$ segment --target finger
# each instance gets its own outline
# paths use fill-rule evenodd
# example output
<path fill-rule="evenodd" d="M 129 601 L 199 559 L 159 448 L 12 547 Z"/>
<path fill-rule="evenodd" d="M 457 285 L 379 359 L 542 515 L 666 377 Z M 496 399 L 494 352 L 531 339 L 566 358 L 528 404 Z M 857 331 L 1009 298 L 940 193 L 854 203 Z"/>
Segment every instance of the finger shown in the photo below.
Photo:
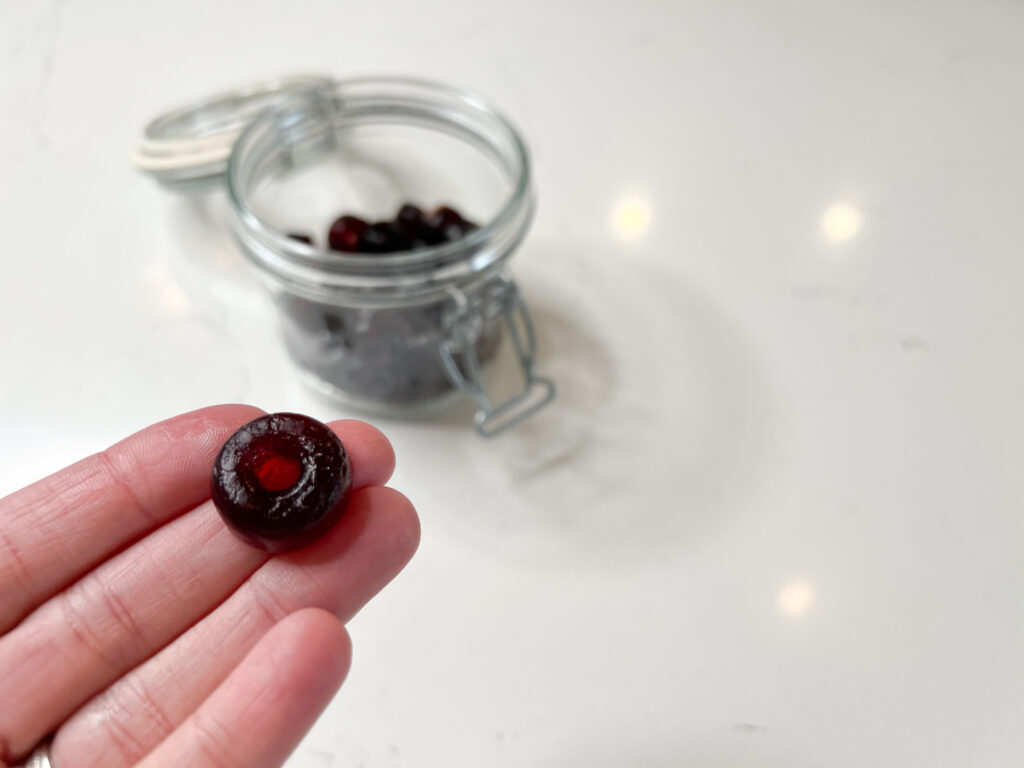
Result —
<path fill-rule="evenodd" d="M 241 543 L 225 526 L 209 500 L 192 511 L 168 523 L 91 572 L 44 604 L 0 640 L 0 691 L 32 691 L 40 694 L 23 698 L 18 707 L 0 707 L 0 741 L 5 741 L 11 753 L 22 753 L 71 714 L 81 704 L 168 643 L 229 596 L 251 574 L 270 557 L 265 553 Z M 345 421 L 331 425 L 347 448 L 353 471 L 353 483 L 358 487 L 388 477 L 394 462 L 390 445 L 379 431 L 361 422 Z"/>
<path fill-rule="evenodd" d="M 358 420 L 338 420 L 328 423 L 342 441 L 350 458 L 352 469 L 352 483 L 355 488 L 373 485 L 382 485 L 390 479 L 395 469 L 395 454 L 390 442 L 381 431 L 369 424 Z"/>
<path fill-rule="evenodd" d="M 308 609 L 290 615 L 270 630 L 196 711 L 139 764 L 143 768 L 162 768 L 168 766 L 190 766 L 194 768 L 276 768 L 283 764 L 339 688 L 348 670 L 351 657 L 350 640 L 342 624 L 330 614 L 318 609 Z"/>
<path fill-rule="evenodd" d="M 36 606 L 113 553 L 140 536 L 208 498 L 211 466 L 222 443 L 243 423 L 263 413 L 250 406 L 232 405 L 206 408 L 153 425 L 105 450 L 0 500 L 0 635 Z"/>
<path fill-rule="evenodd" d="M 0 738 L 13 754 L 22 754 L 88 699 L 163 646 L 231 594 L 269 555 L 243 544 L 225 526 L 210 501 L 162 527 L 46 602 L 0 640 L 0 690 L 25 692 L 17 707 L 0 707 Z"/>
<path fill-rule="evenodd" d="M 223 603 L 153 657 L 138 666 L 76 712 L 58 731 L 54 744 L 55 763 L 89 767 L 116 768 L 133 764 L 159 743 L 205 699 L 271 626 L 288 614 L 306 607 L 320 607 L 346 621 L 403 568 L 419 544 L 419 527 L 415 512 L 403 495 L 388 488 L 374 486 L 355 492 L 343 520 L 321 539 L 300 550 L 270 559 Z"/>

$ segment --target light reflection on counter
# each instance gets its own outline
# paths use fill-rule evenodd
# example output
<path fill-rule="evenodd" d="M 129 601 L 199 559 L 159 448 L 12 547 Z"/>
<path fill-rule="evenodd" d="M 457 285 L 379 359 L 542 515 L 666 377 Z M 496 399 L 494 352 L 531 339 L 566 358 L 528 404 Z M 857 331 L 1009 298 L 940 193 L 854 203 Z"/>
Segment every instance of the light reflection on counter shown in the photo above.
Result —
<path fill-rule="evenodd" d="M 155 261 L 145 269 L 144 277 L 145 283 L 166 315 L 172 317 L 180 317 L 188 315 L 193 311 L 193 304 L 191 300 L 174 277 L 171 271 L 163 261 Z"/>
<path fill-rule="evenodd" d="M 777 596 L 777 605 L 780 612 L 789 617 L 799 617 L 811 610 L 815 601 L 815 591 L 812 585 L 800 580 L 795 580 L 782 587 Z"/>
<path fill-rule="evenodd" d="M 619 199 L 613 207 L 611 215 L 612 229 L 622 242 L 632 242 L 643 236 L 650 227 L 652 216 L 650 204 L 644 197 L 637 195 L 628 195 Z"/>
<path fill-rule="evenodd" d="M 856 236 L 862 227 L 863 219 L 861 211 L 853 205 L 843 202 L 837 202 L 828 207 L 822 215 L 820 225 L 821 231 L 826 240 L 835 243 L 845 242 Z"/>

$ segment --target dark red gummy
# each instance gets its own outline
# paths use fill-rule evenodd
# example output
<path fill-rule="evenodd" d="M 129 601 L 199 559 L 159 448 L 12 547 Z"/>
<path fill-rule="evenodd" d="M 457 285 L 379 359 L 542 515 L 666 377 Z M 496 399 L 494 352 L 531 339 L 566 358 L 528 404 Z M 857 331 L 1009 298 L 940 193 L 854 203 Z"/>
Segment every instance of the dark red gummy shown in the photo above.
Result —
<path fill-rule="evenodd" d="M 449 227 L 445 232 L 446 236 L 448 240 L 456 240 L 477 229 L 479 227 L 474 223 L 464 219 L 462 221 Z"/>
<path fill-rule="evenodd" d="M 370 225 L 366 228 L 359 243 L 359 251 L 366 253 L 390 253 L 411 249 L 412 243 L 411 239 L 400 226 L 393 222 L 379 222 Z"/>
<path fill-rule="evenodd" d="M 428 228 L 439 233 L 443 241 L 454 241 L 476 228 L 476 225 L 462 217 L 458 211 L 448 206 L 440 206 L 425 220 Z"/>
<path fill-rule="evenodd" d="M 313 247 L 314 243 L 313 238 L 308 235 L 300 233 L 288 233 L 287 236 L 292 239 L 302 242 Z"/>
<path fill-rule="evenodd" d="M 459 212 L 448 206 L 439 206 L 429 217 L 428 222 L 431 227 L 443 230 L 450 226 L 462 224 L 463 218 Z"/>
<path fill-rule="evenodd" d="M 351 467 L 344 446 L 331 429 L 321 422 L 301 414 L 277 413 L 264 416 L 245 424 L 228 439 L 217 456 L 212 473 L 212 496 L 216 507 L 232 532 L 251 545 L 270 552 L 282 552 L 305 545 L 325 533 L 342 515 L 350 495 Z"/>
<path fill-rule="evenodd" d="M 430 246 L 438 245 L 445 242 L 445 233 L 440 229 L 434 228 L 427 225 L 422 228 L 418 233 L 418 237 L 425 243 Z"/>
<path fill-rule="evenodd" d="M 414 233 L 410 232 L 401 222 L 394 221 L 385 223 L 389 239 L 388 243 L 389 247 L 389 252 L 408 250 L 413 247 L 413 237 Z"/>
<path fill-rule="evenodd" d="M 360 242 L 368 226 L 367 222 L 354 216 L 342 215 L 331 225 L 328 235 L 329 247 L 334 250 L 344 252 L 356 252 L 360 250 Z"/>
<path fill-rule="evenodd" d="M 445 239 L 442 231 L 432 229 L 428 226 L 426 214 L 416 205 L 406 203 L 399 210 L 394 221 L 404 230 L 410 240 L 409 249 L 416 249 L 439 244 Z"/>
<path fill-rule="evenodd" d="M 407 231 L 412 234 L 417 232 L 425 226 L 425 213 L 417 206 L 406 202 L 399 210 L 396 216 L 396 221 Z"/>
<path fill-rule="evenodd" d="M 328 234 L 329 247 L 336 251 L 352 253 L 383 254 L 412 250 L 453 241 L 476 229 L 476 225 L 466 219 L 456 210 L 449 206 L 440 206 L 428 215 L 415 204 L 406 203 L 399 210 L 393 220 L 370 223 L 350 215 L 340 216 L 332 225 Z"/>

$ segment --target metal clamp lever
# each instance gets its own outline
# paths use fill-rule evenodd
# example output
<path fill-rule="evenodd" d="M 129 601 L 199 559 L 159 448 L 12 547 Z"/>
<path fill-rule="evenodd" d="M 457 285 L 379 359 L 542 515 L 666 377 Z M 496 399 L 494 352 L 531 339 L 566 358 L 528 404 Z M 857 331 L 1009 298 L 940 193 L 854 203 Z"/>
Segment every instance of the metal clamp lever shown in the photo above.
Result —
<path fill-rule="evenodd" d="M 524 388 L 504 402 L 494 405 L 483 389 L 481 367 L 475 344 L 483 324 L 482 307 L 473 304 L 461 291 L 455 289 L 451 291 L 455 306 L 445 319 L 445 336 L 439 344 L 440 355 L 447 374 L 454 384 L 472 397 L 479 407 L 473 421 L 481 436 L 492 437 L 520 423 L 550 402 L 555 394 L 555 385 L 550 379 L 536 375 L 534 367 L 536 352 L 536 335 L 531 315 L 514 282 L 507 278 L 500 278 L 492 286 L 491 298 L 499 301 L 524 378 Z M 465 370 L 461 370 L 455 359 L 456 352 L 461 355 Z"/>

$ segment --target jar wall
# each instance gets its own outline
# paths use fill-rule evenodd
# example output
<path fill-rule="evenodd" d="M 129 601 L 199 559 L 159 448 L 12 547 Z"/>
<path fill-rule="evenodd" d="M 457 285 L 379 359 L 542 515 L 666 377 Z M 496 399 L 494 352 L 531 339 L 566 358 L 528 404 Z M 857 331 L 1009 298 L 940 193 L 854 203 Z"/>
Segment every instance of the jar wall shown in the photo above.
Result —
<path fill-rule="evenodd" d="M 451 298 L 443 297 L 409 306 L 371 307 L 347 304 L 342 300 L 313 299 L 279 288 L 272 292 L 279 313 L 284 340 L 290 356 L 318 389 L 361 406 L 383 410 L 406 410 L 425 406 L 452 393 L 456 386 L 445 371 L 438 348 L 446 339 L 445 317 L 452 306 Z M 501 307 L 481 307 L 480 322 L 472 342 L 477 359 L 485 366 L 494 359 L 502 336 Z M 466 374 L 465 350 L 454 349 L 455 361 Z M 486 290 L 482 287 L 468 294 L 470 301 L 476 301 Z"/>

